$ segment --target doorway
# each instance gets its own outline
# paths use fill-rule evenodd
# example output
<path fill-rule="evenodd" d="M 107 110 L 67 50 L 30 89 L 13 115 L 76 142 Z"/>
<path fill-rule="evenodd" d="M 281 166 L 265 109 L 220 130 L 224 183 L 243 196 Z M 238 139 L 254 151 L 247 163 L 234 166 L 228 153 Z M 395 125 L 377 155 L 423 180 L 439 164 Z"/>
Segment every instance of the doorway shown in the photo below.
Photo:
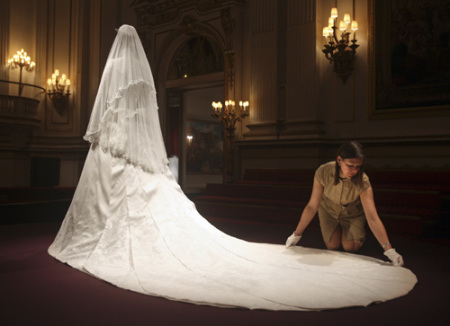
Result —
<path fill-rule="evenodd" d="M 188 89 L 169 89 L 167 104 L 167 151 L 169 157 L 175 155 L 179 158 L 179 182 L 185 193 L 196 193 L 205 188 L 207 183 L 223 183 L 223 127 L 220 121 L 211 116 L 211 101 L 223 101 L 223 85 L 216 86 Z"/>

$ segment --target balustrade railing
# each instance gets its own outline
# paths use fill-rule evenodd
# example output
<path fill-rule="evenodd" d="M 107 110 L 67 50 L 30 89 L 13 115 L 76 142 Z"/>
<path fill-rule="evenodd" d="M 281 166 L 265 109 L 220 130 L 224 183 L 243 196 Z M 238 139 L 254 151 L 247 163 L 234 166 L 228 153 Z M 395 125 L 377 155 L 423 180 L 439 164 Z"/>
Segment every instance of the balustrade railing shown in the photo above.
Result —
<path fill-rule="evenodd" d="M 38 115 L 38 108 L 40 101 L 36 99 L 21 96 L 17 96 L 2 94 L 0 94 L 0 119 L 3 124 L 28 125 L 26 126 L 38 127 L 40 123 Z M 19 83 L 11 81 L 0 80 L 2 82 L 13 84 L 18 84 L 21 89 L 25 86 L 37 88 L 42 90 L 45 92 L 44 88 L 39 86 L 23 83 Z"/>

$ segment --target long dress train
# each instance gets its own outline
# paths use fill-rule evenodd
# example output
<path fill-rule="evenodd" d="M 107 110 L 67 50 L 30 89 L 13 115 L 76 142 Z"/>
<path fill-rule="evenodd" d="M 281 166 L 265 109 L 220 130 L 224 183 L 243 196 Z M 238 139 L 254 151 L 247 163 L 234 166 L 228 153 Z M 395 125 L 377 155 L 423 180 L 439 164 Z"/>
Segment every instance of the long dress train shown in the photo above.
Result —
<path fill-rule="evenodd" d="M 180 301 L 224 307 L 240 307 L 252 309 L 287 310 L 317 310 L 366 305 L 399 297 L 411 291 L 417 281 L 415 275 L 407 268 L 395 267 L 383 261 L 359 255 L 300 247 L 288 248 L 282 245 L 251 243 L 230 236 L 217 229 L 200 216 L 194 205 L 184 194 L 170 171 L 160 143 L 162 142 L 156 110 L 152 107 L 156 102 L 153 81 L 125 82 L 113 94 L 105 76 L 110 76 L 115 63 L 123 61 L 109 58 L 98 94 L 105 93 L 106 100 L 97 100 L 94 109 L 107 106 L 101 114 L 93 113 L 86 137 L 92 143 L 73 200 L 54 242 L 49 248 L 49 254 L 64 263 L 124 289 Z M 119 29 L 118 38 L 125 32 L 137 40 L 135 29 L 125 25 Z M 139 137 L 151 137 L 140 143 Z M 149 126 L 158 130 L 145 130 Z"/>

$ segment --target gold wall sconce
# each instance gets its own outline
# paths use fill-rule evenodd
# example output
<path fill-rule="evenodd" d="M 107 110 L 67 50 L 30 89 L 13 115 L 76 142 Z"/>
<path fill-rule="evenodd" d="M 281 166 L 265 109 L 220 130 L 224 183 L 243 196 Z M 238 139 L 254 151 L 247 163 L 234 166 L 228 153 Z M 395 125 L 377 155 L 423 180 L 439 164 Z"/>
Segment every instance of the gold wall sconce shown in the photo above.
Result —
<path fill-rule="evenodd" d="M 67 109 L 69 103 L 68 99 L 71 94 L 70 89 L 71 82 L 70 81 L 65 74 L 61 74 L 57 68 L 50 78 L 47 81 L 47 95 L 51 100 L 56 110 L 60 113 Z"/>
<path fill-rule="evenodd" d="M 26 51 L 23 50 L 25 49 L 22 49 L 16 53 L 12 58 L 8 60 L 8 65 L 11 70 L 20 69 L 19 86 L 19 98 L 22 94 L 23 88 L 26 85 L 22 83 L 22 73 L 24 68 L 27 72 L 32 72 L 35 68 L 35 62 L 32 62 L 30 56 L 28 56 Z"/>
<path fill-rule="evenodd" d="M 212 112 L 212 116 L 222 121 L 227 132 L 227 134 L 234 134 L 235 127 L 235 123 L 242 120 L 244 118 L 249 115 L 249 101 L 239 101 L 239 110 L 236 110 L 235 103 L 234 99 L 225 101 L 225 106 L 223 106 L 221 102 L 212 102 L 213 111 Z"/>
<path fill-rule="evenodd" d="M 344 84 L 351 74 L 354 65 L 356 50 L 359 46 L 356 39 L 356 32 L 358 29 L 358 24 L 356 20 L 351 21 L 350 14 L 346 13 L 343 19 L 339 23 L 339 27 L 337 26 L 338 14 L 337 7 L 331 9 L 331 15 L 328 21 L 328 26 L 323 28 L 323 35 L 325 39 L 324 49 L 322 50 L 326 57 L 334 67 L 334 71 L 341 79 Z M 355 17 L 354 11 L 355 3 L 353 0 L 353 17 Z M 353 37 L 350 41 L 350 36 L 353 31 Z M 340 37 L 337 36 L 340 32 Z"/>
<path fill-rule="evenodd" d="M 249 115 L 249 101 L 240 101 L 238 111 L 236 109 L 234 100 L 227 100 L 224 107 L 221 102 L 212 102 L 212 117 L 219 119 L 223 124 L 225 130 L 224 155 L 224 166 L 223 177 L 224 183 L 233 183 L 234 164 L 233 161 L 233 141 L 235 134 L 235 126 L 236 122 L 241 120 Z"/>

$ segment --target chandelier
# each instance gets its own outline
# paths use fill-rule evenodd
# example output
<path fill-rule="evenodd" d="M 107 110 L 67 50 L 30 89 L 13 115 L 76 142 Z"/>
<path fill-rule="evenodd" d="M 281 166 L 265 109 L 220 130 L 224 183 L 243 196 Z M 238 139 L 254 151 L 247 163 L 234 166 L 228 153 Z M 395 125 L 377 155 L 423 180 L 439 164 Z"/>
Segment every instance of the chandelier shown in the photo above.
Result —
<path fill-rule="evenodd" d="M 30 56 L 28 56 L 24 49 L 22 49 L 16 53 L 12 58 L 8 60 L 8 65 L 11 70 L 18 69 L 16 68 L 20 69 L 19 86 L 19 96 L 21 96 L 23 89 L 24 85 L 22 82 L 22 72 L 24 68 L 27 72 L 31 72 L 34 70 L 35 66 L 35 62 L 32 62 Z"/>
<path fill-rule="evenodd" d="M 328 26 L 323 28 L 323 35 L 325 38 L 325 42 L 324 49 L 322 50 L 326 57 L 334 67 L 334 71 L 341 79 L 345 83 L 347 79 L 351 74 L 353 68 L 356 52 L 356 50 L 359 46 L 356 39 L 356 32 L 358 29 L 358 24 L 356 20 L 351 21 L 350 14 L 346 13 L 337 27 L 338 16 L 338 12 L 337 8 L 332 8 L 328 22 Z M 353 31 L 353 37 L 351 40 L 350 38 Z M 354 10 L 354 1 L 353 3 L 353 12 Z"/>
<path fill-rule="evenodd" d="M 67 78 L 66 74 L 61 74 L 57 68 L 50 78 L 47 81 L 47 95 L 51 100 L 56 110 L 61 114 L 68 106 L 68 98 L 70 95 L 70 87 L 71 83 L 69 79 Z"/>

